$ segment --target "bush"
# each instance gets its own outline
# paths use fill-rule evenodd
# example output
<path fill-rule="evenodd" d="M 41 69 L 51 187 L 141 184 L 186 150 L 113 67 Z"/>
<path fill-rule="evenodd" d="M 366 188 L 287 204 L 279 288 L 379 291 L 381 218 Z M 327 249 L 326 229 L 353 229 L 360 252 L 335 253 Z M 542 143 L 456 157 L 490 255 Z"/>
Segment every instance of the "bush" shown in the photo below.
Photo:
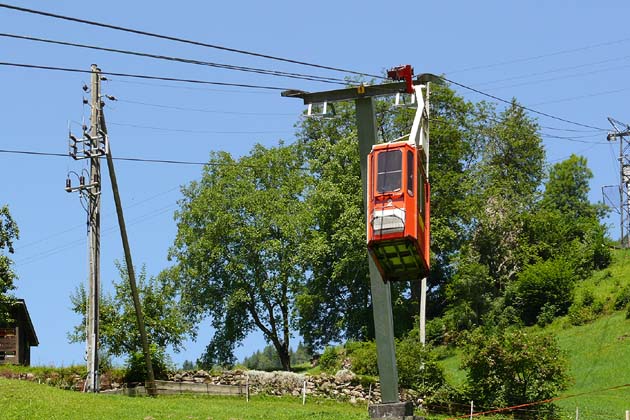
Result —
<path fill-rule="evenodd" d="M 372 342 L 349 342 L 345 345 L 347 356 L 350 358 L 352 366 L 352 371 L 357 374 L 362 375 L 378 376 L 377 354 L 375 342 L 371 341 Z"/>
<path fill-rule="evenodd" d="M 144 383 L 147 379 L 147 373 L 144 355 L 142 352 L 133 352 L 127 361 L 124 379 L 126 383 Z M 151 345 L 150 349 L 152 365 L 155 379 L 168 379 L 168 373 L 173 370 L 169 357 L 165 354 L 164 349 L 160 349 L 155 345 Z"/>
<path fill-rule="evenodd" d="M 614 306 L 615 310 L 620 310 L 626 307 L 630 302 L 630 284 L 624 286 L 619 293 L 616 298 Z"/>
<path fill-rule="evenodd" d="M 342 362 L 340 352 L 336 347 L 331 346 L 327 346 L 324 351 L 320 357 L 319 361 L 319 365 L 324 372 L 333 373 L 340 369 L 342 365 Z"/>
<path fill-rule="evenodd" d="M 467 372 L 467 383 L 470 398 L 482 406 L 511 406 L 550 399 L 566 388 L 568 380 L 566 359 L 552 336 L 529 334 L 521 330 L 502 331 L 491 335 L 486 330 L 478 329 L 471 336 L 470 341 L 465 351 L 462 366 Z M 532 406 L 531 410 L 536 410 L 538 415 L 533 416 L 529 413 L 527 418 L 545 418 L 554 407 L 544 406 Z"/>
<path fill-rule="evenodd" d="M 554 315 L 565 314 L 573 299 L 574 283 L 574 274 L 570 265 L 564 259 L 555 259 L 541 262 L 528 266 L 520 273 L 515 287 L 513 299 L 517 302 L 523 322 L 527 325 L 533 325 L 537 320 L 538 316 L 545 305 L 554 305 L 557 311 Z"/>
<path fill-rule="evenodd" d="M 537 326 L 543 327 L 553 322 L 557 313 L 558 313 L 558 309 L 555 304 L 548 303 L 543 306 L 537 318 Z"/>
<path fill-rule="evenodd" d="M 437 364 L 436 359 L 429 346 L 423 346 L 414 338 L 409 336 L 397 342 L 396 351 L 399 378 L 399 382 L 402 387 L 416 390 L 426 394 L 431 394 L 444 385 L 445 381 L 442 368 Z"/>

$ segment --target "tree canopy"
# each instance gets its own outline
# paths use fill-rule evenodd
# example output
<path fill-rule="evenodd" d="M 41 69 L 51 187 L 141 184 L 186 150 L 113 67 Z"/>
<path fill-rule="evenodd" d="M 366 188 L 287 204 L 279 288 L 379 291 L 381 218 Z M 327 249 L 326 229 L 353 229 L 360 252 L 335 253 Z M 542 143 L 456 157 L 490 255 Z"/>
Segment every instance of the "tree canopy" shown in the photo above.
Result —
<path fill-rule="evenodd" d="M 178 233 L 169 255 L 177 262 L 168 272 L 180 291 L 184 310 L 189 320 L 200 323 L 207 315 L 214 329 L 214 335 L 202 358 L 203 365 L 234 363 L 233 348 L 253 330 L 258 329 L 278 353 L 283 369 L 290 369 L 290 341 L 295 322 L 296 298 L 305 281 L 307 268 L 300 257 L 304 238 L 308 236 L 312 218 L 303 198 L 310 179 L 302 167 L 303 162 L 294 147 L 281 145 L 269 149 L 257 144 L 248 155 L 236 160 L 226 152 L 213 153 L 200 181 L 193 182 L 182 190 L 184 197 L 180 202 L 181 209 L 176 213 Z"/>
<path fill-rule="evenodd" d="M 143 312 L 147 334 L 150 343 L 156 347 L 155 352 L 163 352 L 169 344 L 176 351 L 181 350 L 185 339 L 190 335 L 194 335 L 194 326 L 189 323 L 180 309 L 177 293 L 171 282 L 162 275 L 148 278 L 144 265 L 138 276 L 138 290 Z M 101 348 L 104 354 L 115 356 L 126 356 L 133 358 L 135 353 L 142 353 L 142 344 L 139 332 L 128 279 L 128 272 L 123 263 L 115 262 L 121 280 L 113 282 L 114 294 L 106 293 L 101 295 L 99 307 L 100 325 L 99 336 Z M 86 286 L 81 283 L 70 297 L 73 311 L 82 316 L 82 322 L 74 327 L 73 331 L 68 335 L 70 342 L 83 342 L 86 338 L 85 334 L 87 298 Z"/>
<path fill-rule="evenodd" d="M 7 204 L 0 207 L 0 325 L 9 321 L 9 314 L 8 309 L 13 300 L 10 292 L 15 288 L 14 283 L 17 277 L 12 268 L 13 263 L 8 254 L 14 254 L 13 241 L 19 239 L 19 230 L 17 225 L 10 213 Z"/>

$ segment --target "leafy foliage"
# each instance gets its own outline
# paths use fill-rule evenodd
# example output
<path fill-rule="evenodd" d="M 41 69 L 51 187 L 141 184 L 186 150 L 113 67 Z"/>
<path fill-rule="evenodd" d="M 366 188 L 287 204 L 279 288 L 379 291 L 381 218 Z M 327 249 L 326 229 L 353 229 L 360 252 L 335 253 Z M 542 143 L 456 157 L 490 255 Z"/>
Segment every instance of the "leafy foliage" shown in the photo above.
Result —
<path fill-rule="evenodd" d="M 9 211 L 8 205 L 0 206 L 0 325 L 9 321 L 9 307 L 12 303 L 13 299 L 10 293 L 14 288 L 14 282 L 17 278 L 15 273 L 12 268 L 12 261 L 8 254 L 14 254 L 13 241 L 19 239 L 19 230 Z"/>
<path fill-rule="evenodd" d="M 163 274 L 175 282 L 181 294 L 183 308 L 189 321 L 197 323 L 210 316 L 215 332 L 200 363 L 208 368 L 216 364 L 227 365 L 234 363 L 233 349 L 251 330 L 258 329 L 274 347 L 285 370 L 290 370 L 290 345 L 291 329 L 294 324 L 295 300 L 305 281 L 306 266 L 299 257 L 303 239 L 307 236 L 312 217 L 304 201 L 304 194 L 309 184 L 309 178 L 301 168 L 303 163 L 293 148 L 282 145 L 268 149 L 258 145 L 247 155 L 235 161 L 227 152 L 213 153 L 200 182 L 193 182 L 182 190 L 184 197 L 180 202 L 181 209 L 176 213 L 178 233 L 169 255 L 177 264 Z"/>
<path fill-rule="evenodd" d="M 144 316 L 145 326 L 149 342 L 156 346 L 155 355 L 163 354 L 164 349 L 170 344 L 176 352 L 181 349 L 184 341 L 191 333 L 192 327 L 184 317 L 181 311 L 176 291 L 173 286 L 163 275 L 147 278 L 144 266 L 137 277 L 137 285 Z M 125 265 L 115 262 L 121 278 L 119 282 L 113 282 L 114 294 L 102 294 L 100 302 L 100 340 L 102 353 L 116 356 L 128 355 L 132 359 L 136 353 L 142 354 L 142 346 L 128 280 L 128 276 Z M 85 342 L 85 321 L 87 302 L 87 293 L 82 283 L 70 297 L 73 311 L 82 316 L 82 322 L 68 335 L 70 342 Z"/>
<path fill-rule="evenodd" d="M 126 369 L 124 379 L 126 383 L 144 383 L 147 378 L 147 373 L 145 359 L 143 353 L 137 351 L 130 354 L 126 364 Z M 160 380 L 164 380 L 168 379 L 168 373 L 174 370 L 173 365 L 165 351 L 154 344 L 152 344 L 149 350 L 155 379 Z"/>
<path fill-rule="evenodd" d="M 484 406 L 505 407 L 548 399 L 556 396 L 558 392 L 566 388 L 568 382 L 567 363 L 564 356 L 553 338 L 549 335 L 530 334 L 520 330 L 499 331 L 492 334 L 487 330 L 477 329 L 470 336 L 469 343 L 464 355 L 462 365 L 467 371 L 467 377 L 470 396 L 477 403 Z M 542 418 L 550 409 L 548 405 L 530 407 L 540 412 L 538 418 Z"/>
<path fill-rule="evenodd" d="M 514 287 L 514 292 L 508 294 L 510 303 L 518 309 L 522 319 L 527 326 L 535 324 L 543 308 L 549 311 L 553 309 L 553 316 L 564 315 L 573 301 L 573 293 L 575 282 L 573 268 L 563 259 L 554 259 L 541 262 L 528 266 L 520 273 Z"/>

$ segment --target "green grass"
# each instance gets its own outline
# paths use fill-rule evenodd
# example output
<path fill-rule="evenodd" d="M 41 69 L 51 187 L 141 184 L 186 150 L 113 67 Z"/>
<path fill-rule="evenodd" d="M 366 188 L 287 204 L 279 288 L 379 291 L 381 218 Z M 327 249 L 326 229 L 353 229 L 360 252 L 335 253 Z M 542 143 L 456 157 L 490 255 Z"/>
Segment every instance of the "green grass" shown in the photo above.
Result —
<path fill-rule="evenodd" d="M 247 403 L 243 397 L 215 397 L 186 395 L 172 396 L 161 396 L 155 399 L 146 397 L 133 398 L 124 396 L 100 394 L 96 395 L 63 390 L 48 386 L 30 382 L 0 378 L 0 419 L 52 420 L 57 419 L 111 419 L 124 420 L 128 419 L 147 420 L 175 419 L 222 420 L 271 419 L 285 420 L 294 419 L 358 419 L 365 420 L 369 418 L 365 405 L 354 405 L 327 400 L 307 398 L 306 405 L 302 405 L 301 398 L 292 397 L 267 397 L 255 396 Z"/>

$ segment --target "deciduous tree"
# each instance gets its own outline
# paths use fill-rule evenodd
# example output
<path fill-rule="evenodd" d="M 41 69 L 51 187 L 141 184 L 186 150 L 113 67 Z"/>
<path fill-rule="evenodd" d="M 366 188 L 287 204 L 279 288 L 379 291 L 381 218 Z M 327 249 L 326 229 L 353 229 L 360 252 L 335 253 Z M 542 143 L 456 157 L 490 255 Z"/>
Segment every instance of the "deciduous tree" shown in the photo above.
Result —
<path fill-rule="evenodd" d="M 215 332 L 201 361 L 206 365 L 234 363 L 233 348 L 253 330 L 260 330 L 268 342 L 273 345 L 280 359 L 283 369 L 290 369 L 290 344 L 292 329 L 295 325 L 295 301 L 304 284 L 307 273 L 300 249 L 312 225 L 312 217 L 304 200 L 304 194 L 309 185 L 310 176 L 302 169 L 303 163 L 293 147 L 281 145 L 269 149 L 257 144 L 248 155 L 236 160 L 226 152 L 212 154 L 200 181 L 193 182 L 182 190 L 184 197 L 180 202 L 180 209 L 176 214 L 178 233 L 169 255 L 177 262 L 168 274 L 177 284 L 182 297 L 183 307 L 190 321 L 199 322 L 208 317 Z"/>
<path fill-rule="evenodd" d="M 10 214 L 8 205 L 0 206 L 0 324 L 6 323 L 9 319 L 9 305 L 12 303 L 13 299 L 10 293 L 14 288 L 14 282 L 17 277 L 12 268 L 12 261 L 8 254 L 14 254 L 13 241 L 19 238 L 19 233 L 18 226 Z"/>

